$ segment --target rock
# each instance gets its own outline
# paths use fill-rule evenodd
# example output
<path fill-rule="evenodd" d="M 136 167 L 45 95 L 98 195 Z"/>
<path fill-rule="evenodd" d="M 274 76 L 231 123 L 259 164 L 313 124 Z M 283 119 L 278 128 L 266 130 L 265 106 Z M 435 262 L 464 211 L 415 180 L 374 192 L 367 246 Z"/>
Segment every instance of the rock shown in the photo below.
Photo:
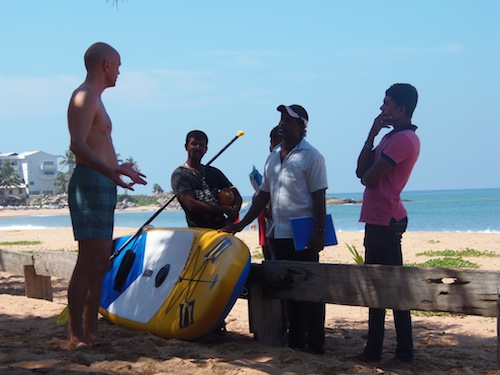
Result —
<path fill-rule="evenodd" d="M 355 204 L 361 204 L 362 202 L 362 200 L 356 200 L 349 198 L 327 198 L 326 201 L 326 205 L 336 205 Z"/>

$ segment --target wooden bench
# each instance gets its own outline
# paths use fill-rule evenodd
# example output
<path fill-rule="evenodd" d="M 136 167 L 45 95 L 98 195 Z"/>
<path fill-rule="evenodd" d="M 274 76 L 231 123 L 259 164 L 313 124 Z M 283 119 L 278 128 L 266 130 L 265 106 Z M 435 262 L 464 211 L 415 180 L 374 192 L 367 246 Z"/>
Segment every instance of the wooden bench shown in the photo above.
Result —
<path fill-rule="evenodd" d="M 462 269 L 387 266 L 379 265 L 351 265 L 282 261 L 265 261 L 259 265 L 253 264 L 247 285 L 248 289 L 250 328 L 257 341 L 269 346 L 282 346 L 285 341 L 281 299 L 290 299 L 308 301 L 320 301 L 333 304 L 409 310 L 438 311 L 490 317 L 497 317 L 497 367 L 500 367 L 500 353 L 499 298 L 500 272 Z"/>
<path fill-rule="evenodd" d="M 244 298 L 248 298 L 250 331 L 258 342 L 271 346 L 283 346 L 286 342 L 286 332 L 281 300 L 290 299 L 309 301 L 320 301 L 333 304 L 407 310 L 439 311 L 497 318 L 497 367 L 500 368 L 500 300 L 499 296 L 500 272 L 461 269 L 385 266 L 379 265 L 351 265 L 282 261 L 265 261 L 261 264 L 252 264 L 247 286 L 248 293 Z M 52 300 L 51 276 L 70 279 L 78 254 L 69 252 L 44 252 L 24 253 L 0 249 L 0 271 L 25 276 L 26 297 Z"/>
<path fill-rule="evenodd" d="M 30 253 L 13 251 L 0 249 L 0 271 L 18 275 L 24 275 L 26 296 L 32 298 L 46 299 L 52 301 L 53 297 L 51 282 L 52 276 L 70 279 L 77 259 L 77 253 L 73 252 L 64 252 L 42 251 Z"/>

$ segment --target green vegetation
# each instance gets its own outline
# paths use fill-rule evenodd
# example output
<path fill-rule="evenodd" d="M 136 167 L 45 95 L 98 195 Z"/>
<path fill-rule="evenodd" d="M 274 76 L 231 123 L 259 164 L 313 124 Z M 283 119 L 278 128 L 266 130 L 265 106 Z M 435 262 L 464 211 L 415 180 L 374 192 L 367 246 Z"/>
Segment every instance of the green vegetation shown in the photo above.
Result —
<path fill-rule="evenodd" d="M 452 250 L 448 249 L 440 251 L 427 251 L 415 254 L 419 256 L 440 257 L 428 260 L 426 262 L 420 263 L 405 264 L 405 266 L 435 267 L 454 268 L 480 268 L 478 264 L 462 259 L 462 257 L 498 257 L 498 254 L 488 251 L 480 251 L 473 249 L 468 248 L 461 250 Z M 433 316 L 444 317 L 456 317 L 463 316 L 463 314 L 456 313 L 413 310 L 410 313 L 415 316 L 420 316 L 429 317 Z"/>
<path fill-rule="evenodd" d="M 64 158 L 58 163 L 61 167 L 61 171 L 57 172 L 56 179 L 55 185 L 56 189 L 56 194 L 63 194 L 67 192 L 70 179 L 76 166 L 76 158 L 72 151 L 69 148 L 65 153 Z"/>
<path fill-rule="evenodd" d="M 350 252 L 353 256 L 353 260 L 354 260 L 356 264 L 364 264 L 364 260 L 362 256 L 359 253 L 354 245 L 345 243 L 345 244 Z"/>
<path fill-rule="evenodd" d="M 14 186 L 18 186 L 20 184 L 24 182 L 19 175 L 10 162 L 4 162 L 0 169 L 0 186 L 2 187 L 9 188 Z"/>
<path fill-rule="evenodd" d="M 76 166 L 76 158 L 72 151 L 68 149 L 59 164 L 62 170 L 57 173 L 55 185 L 56 185 L 56 194 L 64 194 L 68 191 L 68 187 L 70 179 Z M 134 198 L 129 200 L 136 203 L 140 206 L 153 205 L 157 203 L 156 199 L 152 196 L 149 201 L 144 194 L 143 198 Z M 140 172 L 140 169 L 137 161 L 133 157 L 129 156 L 124 161 L 132 164 L 134 169 Z M 153 194 L 159 194 L 163 193 L 163 190 L 159 184 L 153 184 Z M 123 190 L 126 192 L 119 195 L 119 200 L 123 200 L 124 197 L 131 198 L 128 194 L 128 190 Z M 116 154 L 117 160 L 120 165 L 124 162 L 120 155 L 121 154 Z M 139 203 L 135 201 L 139 199 Z"/>
<path fill-rule="evenodd" d="M 263 260 L 264 258 L 264 256 L 262 252 L 260 247 L 259 246 L 259 251 L 253 252 L 251 255 L 252 258 L 257 259 Z"/>
<path fill-rule="evenodd" d="M 477 268 L 481 267 L 478 264 L 465 260 L 460 257 L 445 257 L 443 258 L 437 258 L 428 260 L 422 263 L 411 263 L 405 264 L 405 266 L 416 267 L 433 267 L 456 268 Z"/>
<path fill-rule="evenodd" d="M 69 316 L 69 308 L 67 305 L 56 318 L 55 321 L 57 325 L 62 326 L 67 324 Z"/>
<path fill-rule="evenodd" d="M 448 249 L 440 251 L 427 251 L 420 253 L 415 254 L 418 256 L 428 256 L 432 257 L 436 256 L 455 257 L 500 257 L 500 254 L 495 253 L 491 251 L 483 251 L 467 248 L 461 250 L 452 250 Z"/>
<path fill-rule="evenodd" d="M 500 255 L 490 251 L 481 251 L 468 248 L 461 250 L 452 250 L 448 249 L 440 251 L 427 251 L 415 254 L 418 256 L 439 257 L 420 263 L 408 263 L 403 266 L 418 267 L 431 267 L 454 268 L 480 268 L 479 264 L 471 262 L 461 258 L 464 257 L 500 257 Z M 428 311 L 412 310 L 411 314 L 415 316 L 424 316 L 428 317 L 433 316 L 462 316 L 463 314 L 444 312 L 436 312 Z M 350 244 L 345 244 L 352 255 L 356 264 L 364 264 L 363 258 L 359 253 L 354 245 Z M 439 241 L 430 240 L 429 243 L 438 243 Z"/>
<path fill-rule="evenodd" d="M 27 245 L 38 245 L 43 243 L 40 241 L 16 241 L 12 242 L 6 241 L 8 242 L 0 242 L 0 246 L 7 246 L 22 245 L 26 246 Z"/>
<path fill-rule="evenodd" d="M 154 196 L 142 195 L 136 195 L 118 194 L 117 197 L 118 202 L 120 202 L 126 199 L 127 201 L 131 203 L 136 204 L 139 206 L 146 206 L 157 205 L 158 203 L 158 197 L 153 195 Z"/>
<path fill-rule="evenodd" d="M 432 316 L 445 317 L 457 317 L 464 316 L 464 314 L 458 313 L 443 312 L 435 311 L 412 310 L 411 310 L 411 315 L 415 316 L 434 317 Z"/>
<path fill-rule="evenodd" d="M 153 194 L 160 194 L 164 193 L 164 191 L 159 184 L 155 183 L 153 186 Z"/>
<path fill-rule="evenodd" d="M 418 256 L 439 257 L 440 258 L 431 259 L 421 263 L 406 263 L 405 266 L 416 267 L 431 267 L 454 268 L 480 268 L 479 264 L 462 259 L 462 257 L 500 257 L 500 255 L 490 251 L 481 251 L 468 248 L 461 250 L 452 250 L 448 249 L 440 251 L 428 251 L 415 254 Z M 354 245 L 345 243 L 345 244 L 352 255 L 353 259 L 356 264 L 364 264 L 363 258 Z"/>
<path fill-rule="evenodd" d="M 500 254 L 491 251 L 471 249 L 472 248 L 467 248 L 460 250 L 454 250 L 448 249 L 437 251 L 431 250 L 415 254 L 418 256 L 439 257 L 439 258 L 430 259 L 422 263 L 418 263 L 404 264 L 408 266 L 435 267 L 456 268 L 478 268 L 481 266 L 476 263 L 471 262 L 467 260 L 462 259 L 462 257 L 500 257 Z"/>

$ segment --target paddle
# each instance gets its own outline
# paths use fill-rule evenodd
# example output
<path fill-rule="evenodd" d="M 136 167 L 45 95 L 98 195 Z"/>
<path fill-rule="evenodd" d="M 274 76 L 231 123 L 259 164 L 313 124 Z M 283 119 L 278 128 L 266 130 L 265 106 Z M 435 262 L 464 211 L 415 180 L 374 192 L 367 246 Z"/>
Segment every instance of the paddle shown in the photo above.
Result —
<path fill-rule="evenodd" d="M 120 292 L 121 291 L 129 274 L 135 260 L 136 254 L 133 249 L 127 250 L 124 256 L 114 280 L 113 290 Z M 137 238 L 152 221 L 176 198 L 175 193 L 169 200 L 142 225 L 136 233 L 132 236 L 117 250 L 110 257 L 111 261 L 123 251 L 133 240 Z M 240 137 L 244 135 L 244 132 L 240 130 L 233 139 L 218 152 L 205 166 L 208 166 L 215 160 L 233 143 Z"/>
<path fill-rule="evenodd" d="M 127 250 L 115 278 L 113 289 L 114 289 L 120 292 L 131 269 L 136 256 L 135 252 L 132 250 Z M 112 260 L 118 256 L 128 244 L 140 235 L 144 230 L 176 197 L 174 194 L 168 201 L 145 222 L 134 235 L 133 235 L 111 255 L 110 260 Z M 209 166 L 214 161 L 230 146 L 240 137 L 244 135 L 244 131 L 238 130 L 236 136 L 204 165 Z M 61 325 L 66 324 L 68 319 L 68 306 L 66 306 L 56 319 L 56 324 Z"/>
<path fill-rule="evenodd" d="M 113 260 L 129 243 L 133 240 L 157 217 L 176 197 L 175 193 L 167 202 L 144 223 L 136 233 L 132 236 L 117 250 L 112 254 L 110 259 Z M 211 159 L 204 165 L 208 166 L 214 161 L 233 143 L 240 137 L 244 135 L 243 131 L 239 130 L 234 138 L 226 145 Z"/>

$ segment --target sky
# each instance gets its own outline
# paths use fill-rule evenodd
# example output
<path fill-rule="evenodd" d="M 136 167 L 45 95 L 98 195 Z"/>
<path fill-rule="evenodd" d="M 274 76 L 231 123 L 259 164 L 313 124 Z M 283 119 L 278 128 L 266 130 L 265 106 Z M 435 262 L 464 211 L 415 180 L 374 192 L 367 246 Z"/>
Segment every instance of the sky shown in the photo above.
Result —
<path fill-rule="evenodd" d="M 241 131 L 246 133 L 230 146 L 212 165 L 222 170 L 243 196 L 254 194 L 249 178 L 253 164 L 261 171 L 268 154 L 269 132 L 279 121 L 278 104 L 301 104 L 309 113 L 307 140 L 322 153 L 326 161 L 329 187 L 327 193 L 340 198 L 364 189 L 355 175 L 356 162 L 388 87 L 395 83 L 411 83 L 419 91 L 419 101 L 413 117 L 421 143 L 421 154 L 405 190 L 500 188 L 500 120 L 498 113 L 500 106 L 500 2 L 496 0 L 347 1 L 289 0 L 218 1 L 124 0 L 113 1 L 0 0 L 0 130 L 0 152 L 19 152 L 39 150 L 55 155 L 64 155 L 69 145 L 66 112 L 71 93 L 85 78 L 83 55 L 90 45 L 98 41 L 107 42 L 119 51 L 122 63 L 116 87 L 105 90 L 102 97 L 113 124 L 112 137 L 116 151 L 123 160 L 131 156 L 147 176 L 148 186 L 136 186 L 135 194 L 151 194 L 155 183 L 170 192 L 170 176 L 174 169 L 186 161 L 185 138 L 188 131 L 200 128 L 210 137 L 205 163 Z"/>

